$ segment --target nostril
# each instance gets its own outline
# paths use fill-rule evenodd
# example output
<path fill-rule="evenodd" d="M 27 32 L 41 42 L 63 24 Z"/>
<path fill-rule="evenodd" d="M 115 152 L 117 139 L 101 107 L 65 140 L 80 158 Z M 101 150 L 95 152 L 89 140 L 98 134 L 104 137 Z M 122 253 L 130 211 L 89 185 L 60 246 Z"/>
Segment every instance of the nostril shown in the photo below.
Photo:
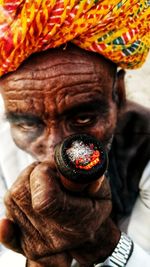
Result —
<path fill-rule="evenodd" d="M 43 154 L 45 149 L 45 146 L 43 144 L 39 144 L 37 148 L 38 155 L 39 154 Z"/>

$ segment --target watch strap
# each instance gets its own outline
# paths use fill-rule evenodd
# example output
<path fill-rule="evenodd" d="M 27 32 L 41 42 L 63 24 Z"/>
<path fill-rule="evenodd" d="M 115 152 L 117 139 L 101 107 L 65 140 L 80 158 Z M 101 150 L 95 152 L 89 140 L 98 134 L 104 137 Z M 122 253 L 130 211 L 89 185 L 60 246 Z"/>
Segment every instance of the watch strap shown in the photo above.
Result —
<path fill-rule="evenodd" d="M 127 263 L 132 253 L 133 249 L 133 241 L 123 232 L 122 231 L 120 239 L 116 247 L 113 252 L 103 263 L 95 264 L 94 267 L 102 267 L 100 266 L 107 267 L 122 267 L 126 266 Z"/>

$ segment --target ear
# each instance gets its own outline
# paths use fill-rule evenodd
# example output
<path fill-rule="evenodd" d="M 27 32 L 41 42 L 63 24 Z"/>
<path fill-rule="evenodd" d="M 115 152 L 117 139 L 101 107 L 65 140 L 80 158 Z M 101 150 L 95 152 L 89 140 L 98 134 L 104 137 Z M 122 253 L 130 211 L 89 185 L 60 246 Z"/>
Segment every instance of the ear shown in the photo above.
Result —
<path fill-rule="evenodd" d="M 119 109 L 123 107 L 124 107 L 124 106 L 126 102 L 125 84 L 124 78 L 125 76 L 125 71 L 122 69 L 117 72 L 115 81 L 113 90 L 112 95 L 113 99 L 116 103 Z"/>

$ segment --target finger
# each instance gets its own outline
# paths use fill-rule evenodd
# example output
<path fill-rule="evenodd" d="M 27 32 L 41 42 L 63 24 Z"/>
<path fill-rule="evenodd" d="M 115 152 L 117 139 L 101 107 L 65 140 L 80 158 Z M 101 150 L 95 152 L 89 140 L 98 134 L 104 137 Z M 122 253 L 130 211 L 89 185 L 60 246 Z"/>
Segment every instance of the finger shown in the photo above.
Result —
<path fill-rule="evenodd" d="M 58 208 L 58 205 L 59 201 L 58 200 L 62 195 L 56 180 L 56 174 L 52 172 L 52 171 L 49 167 L 49 165 L 45 162 L 43 162 L 35 167 L 30 176 L 30 186 L 32 202 L 32 206 L 35 211 L 39 213 L 41 213 L 48 210 L 52 213 Z"/>
<path fill-rule="evenodd" d="M 40 233 L 33 224 L 31 220 L 36 221 L 38 220 L 38 216 L 35 216 L 31 204 L 31 200 L 30 193 L 28 192 L 26 184 L 24 182 L 22 188 L 18 180 L 18 184 L 17 186 L 20 190 L 18 195 L 16 190 L 13 197 L 13 190 L 11 193 L 11 190 L 6 194 L 5 199 L 6 208 L 7 216 L 13 220 L 17 226 L 16 230 L 15 235 L 19 241 L 19 246 L 21 253 L 28 257 L 32 259 L 36 259 L 38 255 L 39 256 L 43 257 L 42 256 L 48 255 L 46 254 L 49 253 L 49 249 L 46 244 L 46 242 L 43 238 Z M 24 187 L 25 184 L 25 194 L 21 193 L 21 189 L 22 191 Z M 30 220 L 27 215 L 28 215 L 28 213 L 32 215 Z M 14 247 L 12 249 L 16 251 Z"/>
<path fill-rule="evenodd" d="M 17 182 L 15 187 L 11 189 L 7 198 L 5 201 L 10 214 L 19 226 L 21 233 L 22 247 L 26 255 L 31 259 L 36 258 L 36 254 L 37 255 L 45 256 L 45 254 L 56 253 L 70 246 L 70 240 L 66 239 L 63 239 L 61 229 L 53 219 L 52 221 L 51 214 L 57 217 L 59 213 L 59 209 L 62 204 L 63 197 L 59 200 L 60 195 L 63 194 L 51 176 L 49 168 L 46 164 L 41 163 L 35 167 L 36 171 L 32 170 L 34 175 L 30 175 L 26 177 L 23 172 L 24 177 L 20 177 Z M 48 208 L 46 207 L 45 217 L 31 206 L 35 206 L 32 197 L 32 195 L 34 200 L 34 191 L 36 194 L 36 184 L 37 180 L 40 186 L 37 191 L 41 192 L 41 194 L 37 195 L 37 203 L 42 204 L 44 203 L 45 191 L 47 192 L 45 196 L 49 196 L 48 201 Z M 35 183 L 35 192 L 34 189 L 34 181 Z M 32 182 L 32 176 L 33 178 L 33 185 Z M 36 245 L 40 243 L 41 245 Z M 60 190 L 57 192 L 55 191 Z"/>
<path fill-rule="evenodd" d="M 35 167 L 31 174 L 30 179 L 30 185 L 32 201 L 32 205 L 35 211 L 40 215 L 44 215 L 47 217 L 53 218 L 58 223 L 63 225 L 68 224 L 69 221 L 74 223 L 72 225 L 78 225 L 80 228 L 79 217 L 83 218 L 81 219 L 81 225 L 85 219 L 85 226 L 81 226 L 82 231 L 86 225 L 86 224 L 93 214 L 93 221 L 96 216 L 95 214 L 102 214 L 98 217 L 103 220 L 104 208 L 106 207 L 107 212 L 109 212 L 111 208 L 110 193 L 108 182 L 106 178 L 101 180 L 96 188 L 94 193 L 91 193 L 92 197 L 92 202 L 90 198 L 91 196 L 87 193 L 83 195 L 74 194 L 67 191 L 63 191 L 59 183 L 50 170 L 47 163 L 41 163 Z M 109 203 L 106 201 L 109 200 Z M 94 203 L 94 199 L 96 202 Z M 78 216 L 75 215 L 78 214 Z"/>
<path fill-rule="evenodd" d="M 0 221 L 0 241 L 3 245 L 9 249 L 10 249 L 17 252 L 22 253 L 22 251 L 20 247 L 19 239 L 18 238 L 19 230 L 15 224 L 10 220 L 5 218 Z"/>
<path fill-rule="evenodd" d="M 9 190 L 12 195 L 17 199 L 17 198 L 19 199 L 23 197 L 21 196 L 24 196 L 29 190 L 29 181 L 30 175 L 34 168 L 39 164 L 38 162 L 34 162 L 21 172 L 17 179 L 16 180 L 11 187 L 11 189 Z"/>
<path fill-rule="evenodd" d="M 70 240 L 63 238 L 62 233 L 62 227 L 59 227 L 55 221 L 52 217 L 56 218 L 60 216 L 59 213 L 60 206 L 62 210 L 63 194 L 51 174 L 51 171 L 47 163 L 40 163 L 33 169 L 31 173 L 29 171 L 23 172 L 21 177 L 18 180 L 15 185 L 10 191 L 6 201 L 7 211 L 9 208 L 9 214 L 13 216 L 13 220 L 17 222 L 21 231 L 22 248 L 27 256 L 31 259 L 36 258 L 37 255 L 45 256 L 45 253 L 51 254 L 56 253 L 69 247 L 70 245 Z M 35 248 L 39 242 L 42 246 L 38 245 L 38 248 Z M 63 217 L 64 213 L 61 216 L 61 222 Z"/>
<path fill-rule="evenodd" d="M 47 240 L 47 244 L 49 248 L 49 253 L 58 252 L 65 249 L 76 246 L 79 242 L 80 238 L 88 239 L 105 219 L 109 213 L 111 204 L 105 199 L 105 195 L 101 187 L 96 193 L 98 200 L 94 196 L 92 200 L 86 196 L 78 196 L 62 190 L 61 184 L 57 182 L 56 174 L 52 173 L 47 163 L 39 163 L 32 171 L 29 178 L 24 179 L 21 177 L 23 186 L 21 185 L 17 185 L 17 189 L 19 190 L 19 194 L 13 194 L 13 198 L 17 205 L 23 213 L 21 217 L 25 215 L 28 220 L 27 222 L 21 221 L 21 227 L 24 228 L 31 240 L 34 239 L 34 234 L 32 236 L 32 232 L 35 233 L 34 228 L 38 230 L 44 239 Z M 19 224 L 21 219 L 17 213 L 18 222 Z"/>
<path fill-rule="evenodd" d="M 101 177 L 97 180 L 92 183 L 87 187 L 87 191 L 89 195 L 90 196 L 94 196 L 99 190 L 102 185 L 103 182 L 105 178 L 104 174 L 102 177 Z"/>
<path fill-rule="evenodd" d="M 104 200 L 110 200 L 111 198 L 110 187 L 106 177 L 104 176 L 101 177 L 96 181 L 88 186 L 83 192 L 79 193 L 67 192 L 63 190 L 55 175 L 49 168 L 48 164 L 43 162 L 35 167 L 30 176 L 30 187 L 32 200 L 32 204 L 33 208 L 37 213 L 42 214 L 48 214 L 52 216 L 57 214 L 55 212 L 60 212 L 63 207 L 65 211 L 64 202 L 64 198 L 65 200 L 66 206 L 70 204 L 73 209 L 81 207 L 85 205 L 85 207 L 89 205 L 92 206 L 93 204 L 90 199 L 90 197 L 97 199 Z"/>
<path fill-rule="evenodd" d="M 86 188 L 86 191 L 89 197 L 100 200 L 106 199 L 104 200 L 111 200 L 111 191 L 109 182 L 106 176 L 104 174 L 103 176 L 98 179 L 98 180 L 91 184 Z"/>

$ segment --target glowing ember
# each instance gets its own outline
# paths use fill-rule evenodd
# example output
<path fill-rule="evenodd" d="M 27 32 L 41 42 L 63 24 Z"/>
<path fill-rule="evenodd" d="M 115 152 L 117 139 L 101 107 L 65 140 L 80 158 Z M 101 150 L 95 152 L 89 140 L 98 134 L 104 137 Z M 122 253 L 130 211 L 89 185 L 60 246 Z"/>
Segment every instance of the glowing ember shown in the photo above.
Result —
<path fill-rule="evenodd" d="M 97 165 L 100 161 L 100 153 L 99 151 L 94 149 L 94 145 L 93 144 L 89 144 L 89 145 L 83 143 L 83 141 L 74 141 L 72 144 L 72 145 L 66 152 L 69 158 L 76 166 L 76 168 L 85 169 L 83 170 L 88 170 L 92 168 L 93 166 Z"/>

